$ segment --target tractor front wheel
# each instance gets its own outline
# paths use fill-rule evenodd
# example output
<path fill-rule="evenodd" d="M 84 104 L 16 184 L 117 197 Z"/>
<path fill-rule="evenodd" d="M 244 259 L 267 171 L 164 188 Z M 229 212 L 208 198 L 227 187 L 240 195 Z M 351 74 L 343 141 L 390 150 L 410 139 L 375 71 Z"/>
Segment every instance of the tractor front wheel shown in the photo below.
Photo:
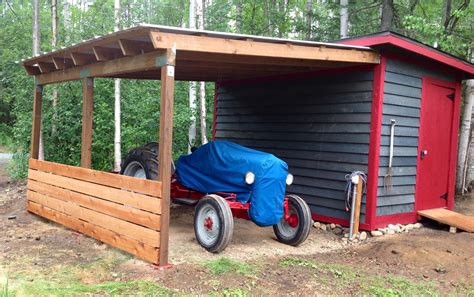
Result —
<path fill-rule="evenodd" d="M 194 228 L 196 238 L 200 245 L 210 252 L 214 253 L 218 253 L 225 249 L 232 239 L 234 224 L 232 213 L 228 204 L 225 199 L 217 195 L 206 195 L 204 198 L 200 199 L 195 209 Z"/>
<path fill-rule="evenodd" d="M 300 197 L 296 195 L 287 195 L 286 200 L 287 206 L 285 206 L 286 210 L 284 215 L 278 224 L 272 226 L 278 241 L 288 245 L 297 246 L 306 240 L 309 234 L 311 227 L 311 212 L 305 201 Z"/>

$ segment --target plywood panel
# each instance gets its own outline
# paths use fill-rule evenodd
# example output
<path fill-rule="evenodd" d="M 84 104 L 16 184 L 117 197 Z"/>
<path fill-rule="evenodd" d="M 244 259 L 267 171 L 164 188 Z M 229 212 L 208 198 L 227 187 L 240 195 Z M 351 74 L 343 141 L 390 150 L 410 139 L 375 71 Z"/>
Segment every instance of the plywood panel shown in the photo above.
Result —
<path fill-rule="evenodd" d="M 28 210 L 34 213 L 78 231 L 154 263 L 159 263 L 160 255 L 162 219 L 161 211 L 162 199 L 157 195 L 149 195 L 153 193 L 162 195 L 162 183 L 154 181 L 143 180 L 44 161 L 30 160 L 28 187 Z"/>

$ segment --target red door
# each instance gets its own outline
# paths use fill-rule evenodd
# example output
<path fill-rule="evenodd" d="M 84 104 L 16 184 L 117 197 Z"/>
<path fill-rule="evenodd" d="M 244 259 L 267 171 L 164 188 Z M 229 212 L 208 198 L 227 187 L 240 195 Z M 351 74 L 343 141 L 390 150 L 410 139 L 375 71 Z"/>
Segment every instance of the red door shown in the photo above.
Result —
<path fill-rule="evenodd" d="M 445 83 L 429 79 L 424 79 L 422 89 L 420 124 L 417 169 L 416 200 L 416 206 L 417 210 L 421 210 L 434 208 L 447 207 L 448 203 L 451 159 L 451 144 L 453 129 L 453 118 L 455 95 L 455 89 L 452 83 L 447 82 Z"/>

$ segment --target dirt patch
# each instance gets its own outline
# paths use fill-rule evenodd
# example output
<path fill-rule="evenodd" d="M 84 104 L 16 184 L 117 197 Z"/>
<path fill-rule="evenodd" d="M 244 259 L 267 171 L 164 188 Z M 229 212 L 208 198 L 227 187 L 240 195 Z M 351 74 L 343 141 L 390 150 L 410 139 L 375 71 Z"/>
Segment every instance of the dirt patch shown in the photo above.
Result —
<path fill-rule="evenodd" d="M 236 220 L 233 240 L 226 250 L 218 255 L 208 253 L 196 243 L 193 230 L 193 208 L 173 205 L 171 215 L 170 238 L 170 260 L 174 265 L 172 269 L 163 270 L 85 236 L 30 214 L 25 209 L 26 201 L 25 182 L 12 183 L 0 172 L 0 226 L 0 289 L 7 274 L 11 290 L 27 295 L 61 295 L 65 292 L 79 294 L 102 293 L 106 294 L 148 292 L 173 292 L 199 294 L 209 293 L 243 295 L 248 294 L 257 295 L 334 294 L 347 295 L 360 294 L 371 295 L 468 294 L 474 292 L 474 234 L 462 232 L 455 234 L 447 233 L 448 227 L 427 221 L 422 222 L 428 227 L 406 233 L 369 239 L 366 243 L 350 246 L 344 245 L 340 237 L 328 232 L 313 228 L 308 240 L 298 248 L 283 245 L 276 241 L 272 228 L 260 228 L 248 221 Z M 474 198 L 458 200 L 456 207 L 459 211 L 469 214 L 474 214 Z"/>

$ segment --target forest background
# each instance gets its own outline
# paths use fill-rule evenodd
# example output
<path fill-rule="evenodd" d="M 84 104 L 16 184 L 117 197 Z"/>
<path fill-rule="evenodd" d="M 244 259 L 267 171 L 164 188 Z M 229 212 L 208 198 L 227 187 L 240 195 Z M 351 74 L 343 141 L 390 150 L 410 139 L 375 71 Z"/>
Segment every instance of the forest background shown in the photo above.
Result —
<path fill-rule="evenodd" d="M 14 159 L 10 168 L 11 175 L 15 178 L 24 178 L 27 172 L 27 163 L 30 143 L 33 90 L 33 79 L 26 74 L 19 61 L 33 55 L 32 38 L 35 6 L 38 13 L 38 43 L 40 52 L 46 52 L 114 31 L 114 27 L 126 28 L 145 23 L 181 27 L 196 27 L 196 23 L 190 24 L 190 9 L 199 8 L 204 22 L 203 27 L 208 30 L 325 42 L 387 30 L 395 31 L 472 62 L 472 50 L 474 46 L 474 8 L 470 0 L 301 0 L 83 0 L 0 0 L 0 150 L 14 152 Z M 71 82 L 54 86 L 46 86 L 44 95 L 42 131 L 44 147 L 44 158 L 50 161 L 73 165 L 80 165 L 81 118 L 82 100 L 81 82 Z M 120 151 L 123 157 L 130 149 L 158 139 L 160 81 L 122 80 L 120 96 L 121 116 Z M 108 171 L 114 169 L 114 79 L 96 79 L 94 98 L 94 120 L 92 152 L 93 168 Z M 173 153 L 175 158 L 189 150 L 189 129 L 194 116 L 203 117 L 195 123 L 199 132 L 201 123 L 207 123 L 205 135 L 210 138 L 213 112 L 214 84 L 205 83 L 205 113 L 194 112 L 189 100 L 193 87 L 189 82 L 177 82 L 175 88 L 175 104 Z M 206 140 L 202 137 L 196 137 L 195 146 Z"/>

